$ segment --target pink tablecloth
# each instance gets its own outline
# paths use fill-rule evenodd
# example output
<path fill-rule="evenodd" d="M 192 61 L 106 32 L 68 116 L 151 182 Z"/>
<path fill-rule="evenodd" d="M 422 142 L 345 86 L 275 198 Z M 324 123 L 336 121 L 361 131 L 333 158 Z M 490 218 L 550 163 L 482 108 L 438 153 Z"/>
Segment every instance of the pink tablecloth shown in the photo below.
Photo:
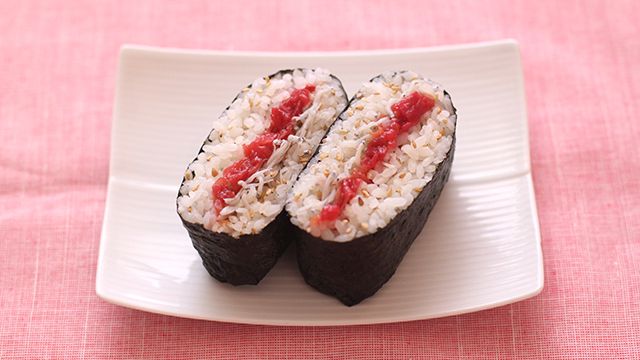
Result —
<path fill-rule="evenodd" d="M 389 358 L 452 357 L 532 358 L 591 357 L 640 358 L 640 163 L 640 1 L 514 1 L 314 2 L 171 1 L 162 5 L 155 1 L 0 1 L 0 9 L 0 358 L 143 358 L 162 357 Z M 140 312 L 104 303 L 94 293 L 95 272 L 109 163 L 109 140 L 118 48 L 123 43 L 228 50 L 329 50 L 416 47 L 506 38 L 520 40 L 526 81 L 532 158 L 545 257 L 546 290 L 533 299 L 487 311 L 435 320 L 372 326 L 313 328 L 250 326 L 181 319 Z"/>

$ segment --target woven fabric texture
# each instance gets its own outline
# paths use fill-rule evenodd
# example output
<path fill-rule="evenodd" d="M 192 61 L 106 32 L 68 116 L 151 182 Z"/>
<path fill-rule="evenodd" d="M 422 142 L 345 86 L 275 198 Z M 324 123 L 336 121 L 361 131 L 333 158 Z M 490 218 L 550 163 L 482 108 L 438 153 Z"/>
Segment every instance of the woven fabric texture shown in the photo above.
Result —
<path fill-rule="evenodd" d="M 636 1 L 347 1 L 62 1 L 0 0 L 0 358 L 270 358 L 285 359 L 338 358 L 360 359 L 383 358 L 640 358 L 640 119 L 640 2 Z M 417 47 L 500 39 L 516 38 L 521 44 L 530 127 L 531 156 L 545 260 L 545 290 L 536 298 L 486 311 L 440 319 L 383 325 L 305 328 L 239 325 L 174 318 L 122 308 L 100 300 L 94 293 L 96 265 L 108 174 L 110 139 L 118 48 L 124 43 L 222 50 L 348 50 Z"/>

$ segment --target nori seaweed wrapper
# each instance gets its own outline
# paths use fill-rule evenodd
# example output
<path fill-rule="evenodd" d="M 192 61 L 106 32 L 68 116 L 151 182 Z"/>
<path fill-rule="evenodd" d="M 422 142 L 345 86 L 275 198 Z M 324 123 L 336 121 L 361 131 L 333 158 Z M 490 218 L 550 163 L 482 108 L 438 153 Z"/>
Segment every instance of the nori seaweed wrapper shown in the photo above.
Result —
<path fill-rule="evenodd" d="M 388 225 L 374 233 L 345 242 L 337 242 L 318 238 L 294 225 L 298 266 L 307 284 L 325 294 L 335 297 L 348 306 L 353 306 L 376 293 L 392 276 L 415 239 L 422 230 L 444 187 L 449 178 L 455 150 L 456 135 L 454 131 L 450 148 L 431 179 L 409 207 L 395 216 Z M 456 117 L 455 106 L 451 115 Z M 445 95 L 450 98 L 449 94 L 445 91 Z"/>
<path fill-rule="evenodd" d="M 196 224 L 181 220 L 187 230 L 192 241 L 193 246 L 197 250 L 208 273 L 217 280 L 235 285 L 256 285 L 270 271 L 291 241 L 291 237 L 286 235 L 286 218 L 282 212 L 258 234 L 245 235 L 235 238 L 224 233 L 213 232 L 205 228 L 200 224 Z"/>
<path fill-rule="evenodd" d="M 284 209 L 276 218 L 257 234 L 244 235 L 235 238 L 225 233 L 215 232 L 207 229 L 201 224 L 191 223 L 185 220 L 178 214 L 192 241 L 194 247 L 202 259 L 203 266 L 211 276 L 221 282 L 225 282 L 234 285 L 253 285 L 258 284 L 276 263 L 293 239 L 290 233 L 290 226 Z M 268 76 L 270 78 L 291 73 L 297 69 L 287 69 L 279 71 Z M 339 79 L 333 75 L 330 76 L 336 81 L 346 100 L 346 93 Z M 207 136 L 194 159 L 190 164 L 197 160 L 197 156 L 204 151 L 203 148 L 210 136 Z M 233 99 L 232 103 L 241 96 L 242 92 Z M 184 176 L 179 189 L 185 182 Z M 179 190 L 177 198 L 181 195 Z M 251 88 L 251 84 L 245 88 Z M 178 205 L 176 200 L 176 210 Z"/>

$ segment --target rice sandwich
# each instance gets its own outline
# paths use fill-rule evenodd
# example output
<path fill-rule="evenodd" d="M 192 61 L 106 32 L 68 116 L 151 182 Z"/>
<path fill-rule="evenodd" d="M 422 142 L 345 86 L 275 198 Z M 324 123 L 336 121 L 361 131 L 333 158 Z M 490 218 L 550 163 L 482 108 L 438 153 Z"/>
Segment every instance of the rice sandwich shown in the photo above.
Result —
<path fill-rule="evenodd" d="M 410 246 L 421 231 L 443 188 L 449 177 L 455 149 L 456 112 L 448 93 L 439 85 L 412 72 L 403 71 L 385 73 L 374 78 L 360 88 L 328 133 L 316 153 L 298 179 L 288 197 L 286 208 L 294 228 L 299 268 L 306 282 L 317 290 L 335 297 L 348 306 L 356 304 L 378 291 L 393 275 Z"/>
<path fill-rule="evenodd" d="M 274 265 L 291 240 L 290 225 L 283 210 L 287 196 L 298 176 L 312 156 L 329 128 L 347 105 L 348 99 L 340 81 L 325 69 L 296 69 L 281 71 L 257 80 L 242 90 L 214 123 L 213 128 L 184 174 L 177 199 L 177 211 L 207 271 L 217 280 L 237 285 L 258 283 Z"/>

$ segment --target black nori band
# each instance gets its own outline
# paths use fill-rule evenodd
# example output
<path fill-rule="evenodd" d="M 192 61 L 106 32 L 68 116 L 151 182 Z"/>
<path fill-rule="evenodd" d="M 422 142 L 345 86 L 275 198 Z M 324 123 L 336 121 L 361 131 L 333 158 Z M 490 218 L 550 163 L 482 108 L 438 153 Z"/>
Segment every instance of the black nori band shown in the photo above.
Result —
<path fill-rule="evenodd" d="M 227 234 L 213 232 L 206 229 L 200 224 L 195 224 L 182 220 L 183 225 L 187 230 L 192 241 L 193 246 L 197 250 L 208 273 L 217 280 L 235 285 L 255 285 L 268 273 L 291 242 L 292 237 L 287 235 L 285 230 L 287 219 L 282 212 L 266 227 L 259 234 L 245 235 L 235 238 Z"/>

